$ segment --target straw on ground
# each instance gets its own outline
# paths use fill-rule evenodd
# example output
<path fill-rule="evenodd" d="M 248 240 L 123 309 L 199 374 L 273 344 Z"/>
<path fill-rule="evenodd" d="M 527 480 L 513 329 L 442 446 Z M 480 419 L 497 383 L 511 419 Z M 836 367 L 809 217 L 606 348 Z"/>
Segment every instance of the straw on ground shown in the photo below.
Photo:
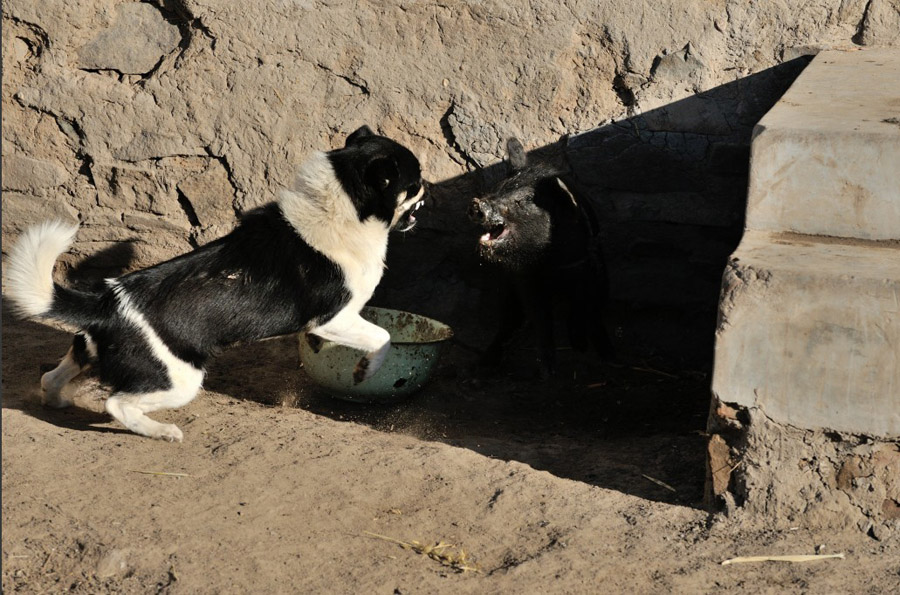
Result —
<path fill-rule="evenodd" d="M 161 476 L 178 477 L 190 477 L 190 475 L 185 473 L 173 472 L 156 471 L 140 470 L 136 470 L 132 469 L 131 472 L 139 473 L 144 474 Z"/>
<path fill-rule="evenodd" d="M 481 571 L 470 559 L 467 552 L 460 548 L 456 553 L 452 550 L 457 546 L 440 542 L 430 545 L 415 541 L 407 542 L 390 537 L 370 532 L 365 530 L 364 535 L 397 544 L 404 549 L 408 549 L 437 561 L 443 565 L 454 569 L 460 572 L 472 571 L 473 572 Z"/>
<path fill-rule="evenodd" d="M 835 554 L 823 554 L 795 555 L 745 556 L 733 558 L 724 561 L 720 564 L 727 565 L 741 563 L 763 562 L 768 561 L 801 562 L 806 562 L 827 559 L 844 559 L 844 553 L 839 553 Z"/>
<path fill-rule="evenodd" d="M 642 473 L 641 476 L 656 484 L 670 491 L 677 493 L 677 490 L 670 485 L 662 481 Z"/>

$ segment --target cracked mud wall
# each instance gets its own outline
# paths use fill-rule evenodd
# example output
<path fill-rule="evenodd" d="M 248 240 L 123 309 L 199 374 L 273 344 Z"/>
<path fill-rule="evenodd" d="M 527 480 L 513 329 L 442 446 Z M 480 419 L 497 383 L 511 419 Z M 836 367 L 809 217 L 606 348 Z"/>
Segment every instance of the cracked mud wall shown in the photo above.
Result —
<path fill-rule="evenodd" d="M 516 134 L 528 148 L 544 147 L 572 134 L 564 150 L 578 185 L 605 215 L 614 297 L 630 304 L 681 306 L 686 326 L 697 308 L 710 320 L 725 259 L 739 239 L 750 133 L 753 123 L 790 83 L 790 76 L 758 76 L 778 65 L 821 48 L 897 44 L 897 0 L 822 0 L 799 7 L 786 0 L 750 6 L 738 1 L 594 2 L 338 2 L 283 0 L 237 3 L 220 0 L 162 0 L 136 3 L 111 0 L 11 0 L 3 4 L 3 247 L 28 225 L 50 217 L 82 222 L 69 264 L 83 260 L 102 273 L 154 263 L 224 234 L 244 210 L 272 199 L 305 154 L 340 145 L 346 133 L 365 123 L 411 147 L 422 159 L 427 178 L 441 184 L 416 236 L 404 242 L 418 254 L 408 278 L 388 277 L 381 297 L 393 302 L 416 301 L 451 322 L 477 304 L 462 261 L 473 255 L 474 238 L 462 235 L 464 205 L 484 178 L 472 173 L 501 159 L 504 138 Z M 430 280 L 427 286 L 410 287 L 409 277 Z"/>
<path fill-rule="evenodd" d="M 747 408 L 713 399 L 709 420 L 710 440 L 708 444 L 707 501 L 712 508 L 722 508 L 731 515 L 739 511 L 747 519 L 756 518 L 779 528 L 788 529 L 797 525 L 841 528 L 855 527 L 879 540 L 885 539 L 900 526 L 900 445 L 895 441 L 824 429 L 810 430 L 775 422 L 758 407 Z"/>

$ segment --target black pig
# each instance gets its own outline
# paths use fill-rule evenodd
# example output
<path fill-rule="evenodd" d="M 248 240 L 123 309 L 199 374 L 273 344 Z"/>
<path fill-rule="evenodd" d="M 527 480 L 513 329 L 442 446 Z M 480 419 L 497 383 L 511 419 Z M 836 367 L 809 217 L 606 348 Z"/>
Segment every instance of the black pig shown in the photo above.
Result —
<path fill-rule="evenodd" d="M 603 359 L 612 359 L 613 347 L 599 314 L 608 299 L 608 280 L 598 241 L 598 223 L 590 206 L 580 203 L 562 180 L 560 168 L 544 161 L 530 163 L 520 142 L 512 137 L 507 143 L 510 172 L 487 196 L 473 200 L 469 208 L 469 217 L 486 232 L 479 239 L 479 253 L 483 262 L 495 265 L 501 273 L 501 305 L 499 331 L 485 353 L 485 363 L 498 364 L 505 345 L 526 318 L 532 322 L 536 333 L 538 352 L 538 372 L 544 379 L 555 372 L 555 353 L 553 312 L 555 303 L 561 302 L 566 311 L 569 338 L 573 349 L 585 350 L 591 342 Z"/>

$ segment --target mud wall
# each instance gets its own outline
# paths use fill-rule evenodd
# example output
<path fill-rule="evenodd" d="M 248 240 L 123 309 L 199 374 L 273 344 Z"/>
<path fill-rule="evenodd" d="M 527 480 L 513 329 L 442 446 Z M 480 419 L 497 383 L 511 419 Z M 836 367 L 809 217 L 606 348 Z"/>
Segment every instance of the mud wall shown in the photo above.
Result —
<path fill-rule="evenodd" d="M 854 527 L 876 539 L 883 540 L 896 531 L 900 515 L 900 445 L 894 440 L 831 430 L 799 428 L 778 422 L 767 416 L 762 408 L 737 408 L 713 399 L 709 420 L 710 440 L 708 444 L 706 499 L 710 509 L 722 509 L 728 514 L 741 514 L 744 519 L 763 519 L 771 525 L 786 529 L 798 525 L 843 528 Z"/>
<path fill-rule="evenodd" d="M 465 330 L 485 292 L 472 262 L 474 239 L 461 216 L 467 200 L 498 175 L 502 140 L 514 133 L 529 148 L 545 147 L 570 134 L 561 146 L 580 190 L 592 198 L 604 217 L 619 340 L 635 353 L 695 363 L 707 361 L 721 269 L 740 236 L 746 184 L 746 158 L 752 124 L 773 104 L 804 64 L 802 57 L 822 48 L 900 44 L 899 0 L 819 0 L 812 3 L 667 0 L 632 2 L 381 2 L 170 0 L 137 3 L 112 0 L 8 0 L 3 13 L 3 250 L 23 227 L 51 216 L 81 222 L 82 228 L 69 263 L 80 263 L 81 274 L 106 274 L 159 261 L 224 234 L 243 210 L 271 199 L 305 153 L 342 144 L 344 135 L 364 122 L 410 146 L 422 158 L 428 178 L 439 183 L 418 233 L 394 244 L 390 271 L 376 299 L 438 315 Z"/>

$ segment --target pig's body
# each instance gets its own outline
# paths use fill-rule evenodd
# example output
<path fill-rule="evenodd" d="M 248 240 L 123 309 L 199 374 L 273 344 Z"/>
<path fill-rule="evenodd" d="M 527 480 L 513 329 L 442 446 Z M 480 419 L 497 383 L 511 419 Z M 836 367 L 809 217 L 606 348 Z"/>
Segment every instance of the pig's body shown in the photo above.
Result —
<path fill-rule="evenodd" d="M 485 354 L 488 363 L 499 363 L 505 345 L 526 318 L 532 322 L 537 339 L 539 372 L 544 378 L 555 371 L 554 311 L 559 305 L 565 313 L 570 342 L 574 348 L 582 350 L 592 344 L 604 359 L 612 359 L 613 349 L 600 315 L 608 299 L 608 282 L 598 239 L 598 225 L 589 207 L 578 202 L 556 170 L 546 163 L 528 164 L 521 143 L 511 138 L 508 148 L 512 172 L 488 197 L 474 200 L 470 208 L 471 218 L 482 225 L 487 232 L 481 236 L 479 247 L 482 260 L 496 266 L 501 274 L 500 330 Z"/>

